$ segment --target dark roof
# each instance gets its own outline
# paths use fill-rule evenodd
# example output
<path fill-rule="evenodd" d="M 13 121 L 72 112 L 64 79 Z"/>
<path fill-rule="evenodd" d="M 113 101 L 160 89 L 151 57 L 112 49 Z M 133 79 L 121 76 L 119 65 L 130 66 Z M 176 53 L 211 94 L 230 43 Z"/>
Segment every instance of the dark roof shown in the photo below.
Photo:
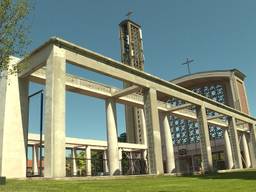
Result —
<path fill-rule="evenodd" d="M 231 71 L 234 72 L 236 76 L 237 76 L 243 80 L 246 78 L 246 75 L 239 70 L 237 69 L 233 69 L 229 71 Z"/>
<path fill-rule="evenodd" d="M 234 72 L 236 76 L 243 80 L 246 78 L 246 75 L 239 70 L 237 69 L 229 69 L 225 70 L 218 70 L 206 71 L 198 72 L 186 75 L 181 76 L 174 79 L 170 80 L 170 82 L 180 79 L 185 78 L 183 77 L 188 77 L 194 75 L 207 73 L 211 73 L 224 72 Z"/>

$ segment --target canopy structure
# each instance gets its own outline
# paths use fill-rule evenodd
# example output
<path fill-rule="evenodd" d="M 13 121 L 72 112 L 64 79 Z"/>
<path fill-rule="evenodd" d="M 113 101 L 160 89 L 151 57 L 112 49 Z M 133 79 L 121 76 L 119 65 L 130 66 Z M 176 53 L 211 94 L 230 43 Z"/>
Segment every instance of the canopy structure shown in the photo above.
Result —
<path fill-rule="evenodd" d="M 120 167 L 119 163 L 120 157 L 119 151 L 120 147 L 129 149 L 136 148 L 147 151 L 149 174 L 156 174 L 171 173 L 176 172 L 174 151 L 168 118 L 170 114 L 186 119 L 197 121 L 199 125 L 200 139 L 200 150 L 203 172 L 213 172 L 213 164 L 208 125 L 216 125 L 226 130 L 225 145 L 228 156 L 230 169 L 234 168 L 238 169 L 243 168 L 239 142 L 238 133 L 247 133 L 248 137 L 244 142 L 248 149 L 247 157 L 250 161 L 250 167 L 256 167 L 256 119 L 241 111 L 203 96 L 185 88 L 129 66 L 59 38 L 53 37 L 22 60 L 11 60 L 18 65 L 26 65 L 25 69 L 16 76 L 10 76 L 11 82 L 10 86 L 7 79 L 1 79 L 0 110 L 0 176 L 21 178 L 26 176 L 26 147 L 31 138 L 27 136 L 28 120 L 28 87 L 29 81 L 45 84 L 44 141 L 44 177 L 62 177 L 66 175 L 65 165 L 66 161 L 65 152 L 67 141 L 65 134 L 65 90 L 105 100 L 106 123 L 107 141 L 103 146 L 107 154 L 109 175 L 115 175 L 120 173 Z M 119 143 L 117 139 L 116 110 L 116 102 L 136 107 L 142 110 L 143 118 L 144 144 Z M 79 66 L 83 70 L 89 70 L 100 73 L 133 85 L 133 86 L 121 89 L 92 81 L 66 73 L 66 62 Z M 174 106 L 168 102 L 159 99 L 160 97 L 182 99 L 182 105 Z M 208 116 L 207 110 L 217 112 L 218 116 Z M 227 119 L 221 119 L 223 115 Z M 138 89 L 142 90 L 139 94 Z M 166 156 L 164 160 L 163 153 Z"/>

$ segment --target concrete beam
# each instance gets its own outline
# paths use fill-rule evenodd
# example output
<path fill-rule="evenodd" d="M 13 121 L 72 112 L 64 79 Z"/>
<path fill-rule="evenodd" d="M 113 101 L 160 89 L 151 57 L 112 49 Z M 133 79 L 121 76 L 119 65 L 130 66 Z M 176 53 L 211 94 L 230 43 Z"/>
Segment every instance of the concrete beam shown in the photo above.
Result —
<path fill-rule="evenodd" d="M 193 106 L 191 103 L 187 103 L 182 105 L 169 108 L 167 108 L 168 112 L 172 112 L 177 111 L 184 109 L 188 109 L 186 108 Z"/>
<path fill-rule="evenodd" d="M 72 92 L 89 96 L 95 97 L 100 99 L 104 99 L 111 98 L 112 96 L 112 91 L 118 92 L 121 90 L 120 89 L 106 85 L 89 80 L 77 77 L 77 76 L 66 74 L 65 80 L 66 86 L 66 90 Z M 135 93 L 129 95 L 121 97 L 116 99 L 116 103 L 117 102 L 134 106 L 141 108 L 143 108 L 143 104 L 144 104 L 143 100 L 143 96 L 142 96 Z M 40 69 L 35 72 L 30 76 L 30 80 L 36 83 L 44 84 L 45 82 L 45 69 Z"/>
<path fill-rule="evenodd" d="M 100 62 L 92 58 L 77 54 L 72 51 L 67 50 L 66 53 L 67 53 L 68 61 L 74 64 L 78 65 L 87 69 L 99 72 L 115 78 L 137 84 L 140 86 L 149 88 L 149 86 L 155 87 L 158 91 L 163 93 L 183 100 L 195 105 L 200 105 L 204 102 L 206 107 L 212 110 L 228 116 L 235 116 L 240 119 L 244 121 L 252 123 L 255 119 L 242 112 L 225 105 L 212 100 L 201 95 L 197 94 L 173 84 L 168 83 L 153 76 L 148 74 L 143 74 L 145 73 L 139 71 L 132 68 L 125 69 L 128 66 L 123 65 L 120 67 L 121 64 L 117 63 L 110 63 L 114 61 L 113 60 L 106 62 Z M 143 73 L 139 75 L 138 73 Z"/>
<path fill-rule="evenodd" d="M 208 124 L 217 126 L 223 128 L 228 128 L 228 122 L 224 121 L 220 119 L 214 119 L 210 120 L 207 120 L 207 122 Z"/>
<path fill-rule="evenodd" d="M 222 108 L 222 103 L 220 106 L 216 105 L 215 105 L 211 103 L 206 102 L 205 105 L 205 107 L 211 110 L 222 114 L 228 116 L 233 117 L 231 116 L 235 117 L 235 118 L 248 123 L 254 123 L 254 118 L 249 116 L 245 114 L 240 111 L 234 109 L 230 107 L 225 106 L 225 104 Z"/>
<path fill-rule="evenodd" d="M 174 111 L 171 113 L 177 117 L 184 119 L 190 120 L 193 121 L 197 121 L 197 116 L 195 112 L 191 110 L 185 109 L 179 109 L 181 110 Z M 228 123 L 220 119 L 210 119 L 212 120 L 207 120 L 207 123 L 213 125 L 218 126 L 223 128 L 227 128 L 228 127 Z M 246 131 L 242 129 L 241 129 L 241 131 Z"/>
<path fill-rule="evenodd" d="M 144 87 L 148 88 L 153 87 L 158 91 L 167 95 L 175 97 L 196 105 L 202 105 L 204 101 L 206 107 L 212 110 L 223 114 L 229 116 L 233 116 L 238 119 L 242 120 L 249 123 L 254 123 L 256 119 L 242 112 L 225 105 L 212 100 L 208 98 L 181 87 L 144 72 L 133 68 L 123 64 L 119 62 L 104 56 L 88 50 L 76 45 L 61 39 L 57 38 L 52 38 L 41 47 L 36 50 L 41 51 L 42 47 L 50 44 L 54 44 L 62 47 L 66 52 L 68 62 L 78 65 L 86 69 L 92 70 L 124 81 Z M 29 56 L 32 57 L 33 54 Z"/>
<path fill-rule="evenodd" d="M 111 90 L 115 90 L 117 92 L 121 91 L 117 88 L 106 85 L 89 80 L 83 79 L 84 78 L 79 78 L 76 76 L 68 74 L 66 74 L 66 90 L 69 91 L 90 96 L 96 97 L 102 99 L 106 99 L 111 97 Z M 130 105 L 135 106 L 139 108 L 143 108 L 144 105 L 143 96 L 142 96 L 138 94 L 134 93 L 127 96 L 119 97 L 121 98 L 116 99 L 116 102 Z M 172 112 L 175 116 L 186 119 L 196 121 L 197 119 L 196 113 L 190 110 L 180 108 L 179 110 L 173 110 Z M 37 83 L 45 83 L 45 71 L 44 69 L 40 69 L 35 72 L 30 76 L 30 80 Z M 228 127 L 227 123 L 224 122 L 217 119 L 214 119 L 207 122 L 211 124 L 222 127 Z M 158 101 L 158 109 L 162 111 L 168 111 L 169 109 L 166 103 L 161 101 Z M 187 107 L 192 104 L 188 104 Z M 239 130 L 243 131 L 242 129 Z"/>
<path fill-rule="evenodd" d="M 136 92 L 140 90 L 140 87 L 135 85 L 133 85 L 129 87 L 115 92 L 113 94 L 112 92 L 112 97 L 115 98 L 119 98 L 124 96 L 129 95 Z"/>
<path fill-rule="evenodd" d="M 62 43 L 67 49 L 68 61 L 75 64 L 90 70 L 96 71 L 118 79 L 133 83 L 143 87 L 155 87 L 157 91 L 161 92 L 170 96 L 176 97 L 185 101 L 192 103 L 196 105 L 202 105 L 202 102 L 209 103 L 208 107 L 214 106 L 217 107 L 218 111 L 222 111 L 221 113 L 228 115 L 228 113 L 237 114 L 240 118 L 250 122 L 255 121 L 256 119 L 242 112 L 225 105 L 217 102 L 206 97 L 193 92 L 171 83 L 163 80 L 151 75 L 129 67 L 111 59 L 95 53 L 65 41 L 57 39 L 57 41 Z M 77 55 L 78 51 L 81 55 Z M 74 47 L 76 48 L 74 51 Z"/>
<path fill-rule="evenodd" d="M 52 47 L 52 45 L 48 44 L 44 44 L 44 45 L 40 47 L 34 51 L 28 56 L 21 60 L 18 64 L 19 65 L 22 67 L 22 71 L 18 74 L 19 78 L 23 78 L 28 76 L 45 65 L 47 60 L 51 53 Z"/>
<path fill-rule="evenodd" d="M 97 140 L 88 139 L 74 138 L 70 137 L 66 137 L 66 147 L 67 147 L 71 146 L 72 148 L 76 147 L 81 148 L 85 148 L 86 146 L 90 146 L 92 150 L 93 149 L 95 149 L 98 147 L 100 149 L 106 149 L 107 147 L 107 141 Z M 143 150 L 147 149 L 147 146 L 145 144 L 141 144 L 127 143 L 118 142 L 118 146 L 119 148 L 135 150 Z M 34 145 L 34 144 L 38 144 L 40 140 L 40 136 L 39 134 L 35 134 L 29 133 L 28 138 L 29 144 Z M 43 144 L 44 142 L 44 134 L 43 136 Z"/>
<path fill-rule="evenodd" d="M 135 84 L 139 86 L 148 88 L 155 87 L 160 91 L 174 97 L 181 98 L 181 99 L 198 105 L 201 103 L 200 99 L 195 98 L 195 97 L 185 94 L 188 90 L 180 87 L 178 88 L 183 91 L 178 91 L 174 89 L 171 89 L 165 86 L 155 82 L 151 81 L 151 79 L 156 79 L 161 81 L 160 79 L 151 75 L 145 73 L 128 66 L 124 65 L 121 63 L 117 63 L 113 60 L 91 55 L 86 50 L 86 55 L 78 54 L 71 50 L 66 50 L 67 58 L 68 62 L 90 70 L 98 72 L 117 79 Z M 172 84 L 168 82 L 168 85 L 178 87 L 177 85 Z"/>
<path fill-rule="evenodd" d="M 218 115 L 207 117 L 207 120 L 211 120 L 218 119 L 224 117 L 224 115 L 222 114 L 218 114 Z"/>

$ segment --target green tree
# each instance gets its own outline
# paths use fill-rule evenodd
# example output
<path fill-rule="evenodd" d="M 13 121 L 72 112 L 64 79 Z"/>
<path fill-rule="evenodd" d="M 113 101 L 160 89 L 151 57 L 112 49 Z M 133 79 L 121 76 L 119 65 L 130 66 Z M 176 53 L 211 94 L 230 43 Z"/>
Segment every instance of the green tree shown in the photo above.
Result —
<path fill-rule="evenodd" d="M 15 67 L 11 69 L 8 65 L 11 55 L 21 57 L 19 56 L 24 56 L 26 48 L 29 42 L 27 37 L 28 29 L 28 24 L 25 18 L 27 17 L 29 13 L 31 8 L 29 0 L 0 0 L 0 78 L 2 73 L 1 72 L 6 70 L 10 73 L 15 73 L 22 69 L 22 67 Z"/>
<path fill-rule="evenodd" d="M 76 162 L 79 176 L 80 175 L 85 175 L 86 169 L 86 164 L 85 153 L 86 152 L 82 151 L 78 153 L 76 157 Z"/>

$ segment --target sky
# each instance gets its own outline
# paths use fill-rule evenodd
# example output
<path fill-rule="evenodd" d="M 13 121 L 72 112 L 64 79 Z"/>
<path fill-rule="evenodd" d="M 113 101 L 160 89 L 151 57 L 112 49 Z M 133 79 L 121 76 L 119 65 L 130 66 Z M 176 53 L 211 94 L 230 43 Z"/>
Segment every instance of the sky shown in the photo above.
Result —
<path fill-rule="evenodd" d="M 145 60 L 145 71 L 162 78 L 168 80 L 187 74 L 186 66 L 181 65 L 187 57 L 196 61 L 191 66 L 191 73 L 210 70 L 239 69 L 247 76 L 245 80 L 251 115 L 256 116 L 256 88 L 256 19 L 256 0 L 157 0 L 72 0 L 34 0 L 34 8 L 28 19 L 31 27 L 29 37 L 32 41 L 27 51 L 32 51 L 53 36 L 56 36 L 119 61 L 120 59 L 120 47 L 118 25 L 124 19 L 127 12 L 133 10 L 132 20 L 142 25 Z M 104 100 L 97 99 L 90 97 L 66 92 L 66 135 L 72 137 L 86 138 L 106 140 L 105 104 Z M 84 71 L 71 65 L 67 65 L 67 73 L 79 75 L 86 78 L 118 87 L 122 86 L 121 82 L 92 72 Z M 40 99 L 38 95 L 30 99 L 30 123 L 29 128 L 30 132 L 38 132 L 40 115 Z M 118 105 L 118 134 L 125 132 L 124 111 L 124 105 Z M 30 93 L 40 90 L 43 86 L 31 84 Z"/>

